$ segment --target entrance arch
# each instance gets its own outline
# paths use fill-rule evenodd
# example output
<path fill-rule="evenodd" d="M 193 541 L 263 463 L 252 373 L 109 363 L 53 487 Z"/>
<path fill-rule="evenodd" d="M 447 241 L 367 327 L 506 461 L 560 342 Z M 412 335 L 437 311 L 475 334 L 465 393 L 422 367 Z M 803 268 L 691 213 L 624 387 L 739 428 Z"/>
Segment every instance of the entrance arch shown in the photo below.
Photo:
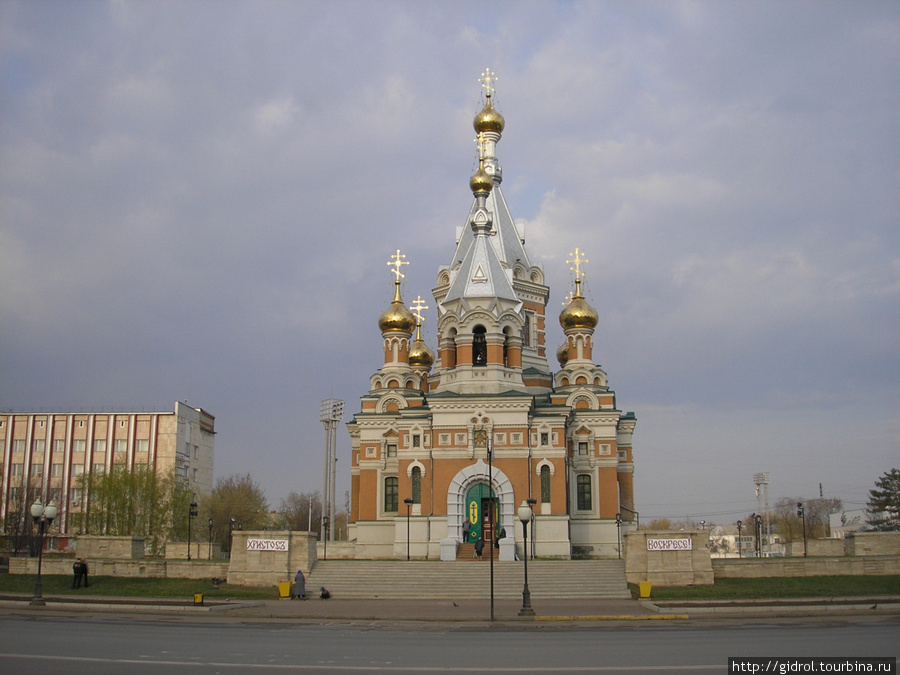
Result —
<path fill-rule="evenodd" d="M 463 515 L 463 522 L 468 521 L 470 526 L 468 533 L 468 543 L 473 543 L 482 537 L 488 542 L 493 540 L 491 533 L 486 531 L 490 522 L 496 522 L 499 518 L 496 495 L 486 482 L 478 482 L 468 488 L 464 502 L 465 508 Z M 490 515 L 489 511 L 491 502 L 494 506 L 494 515 Z"/>
<path fill-rule="evenodd" d="M 457 473 L 449 483 L 447 497 L 447 526 L 448 536 L 453 537 L 458 541 L 463 541 L 462 530 L 463 519 L 469 517 L 466 499 L 470 489 L 478 484 L 489 485 L 489 466 L 484 460 L 480 460 L 466 467 Z M 512 483 L 502 471 L 493 466 L 492 474 L 494 498 L 498 501 L 498 516 L 495 527 L 498 532 L 501 527 L 505 528 L 509 537 L 515 532 L 515 502 Z M 485 497 L 489 496 L 485 489 Z"/>

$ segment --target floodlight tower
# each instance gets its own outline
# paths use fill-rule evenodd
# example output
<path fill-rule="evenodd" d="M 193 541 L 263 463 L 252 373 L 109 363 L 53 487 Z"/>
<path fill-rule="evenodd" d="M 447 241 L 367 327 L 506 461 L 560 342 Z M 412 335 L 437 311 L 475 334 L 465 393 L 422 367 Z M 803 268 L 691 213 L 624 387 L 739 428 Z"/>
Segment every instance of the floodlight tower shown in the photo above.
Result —
<path fill-rule="evenodd" d="M 343 416 L 344 400 L 326 399 L 321 402 L 320 409 L 320 421 L 324 423 L 326 432 L 326 438 L 322 503 L 322 521 L 321 536 L 323 540 L 329 539 L 334 540 L 334 508 L 335 482 L 337 458 L 336 453 L 336 430 Z"/>
<path fill-rule="evenodd" d="M 769 539 L 770 528 L 769 501 L 768 491 L 769 477 L 769 472 L 762 472 L 753 474 L 753 479 L 756 486 L 756 491 L 758 506 L 758 513 L 763 513 L 765 516 L 765 535 L 764 539 L 766 546 L 770 546 Z M 760 486 L 762 486 L 765 505 L 764 512 L 760 507 Z"/>

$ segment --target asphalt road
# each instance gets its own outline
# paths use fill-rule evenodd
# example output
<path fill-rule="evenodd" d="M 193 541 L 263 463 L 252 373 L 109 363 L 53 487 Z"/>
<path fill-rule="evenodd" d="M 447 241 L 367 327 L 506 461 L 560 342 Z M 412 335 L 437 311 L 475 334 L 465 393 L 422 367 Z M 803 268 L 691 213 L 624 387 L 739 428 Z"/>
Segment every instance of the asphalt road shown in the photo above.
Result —
<path fill-rule="evenodd" d="M 163 620 L 49 618 L 10 616 L 0 617 L 0 673 L 135 674 L 218 673 L 383 672 L 499 673 L 508 672 L 554 673 L 561 672 L 638 673 L 726 673 L 729 656 L 900 656 L 900 623 L 895 619 L 857 623 L 703 626 L 678 625 L 613 627 L 608 625 L 556 627 L 458 627 L 384 630 L 374 627 L 219 624 Z"/>

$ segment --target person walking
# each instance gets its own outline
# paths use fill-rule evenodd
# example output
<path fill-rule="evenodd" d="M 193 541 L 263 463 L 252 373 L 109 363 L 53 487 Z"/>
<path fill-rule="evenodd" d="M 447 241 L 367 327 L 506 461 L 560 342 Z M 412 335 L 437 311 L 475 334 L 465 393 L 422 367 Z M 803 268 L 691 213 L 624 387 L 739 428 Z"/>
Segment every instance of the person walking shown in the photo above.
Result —
<path fill-rule="evenodd" d="M 463 543 L 468 543 L 469 539 L 470 527 L 470 523 L 467 517 L 463 522 L 462 531 L 463 535 L 462 540 Z"/>
<path fill-rule="evenodd" d="M 88 578 L 88 566 L 86 562 L 85 558 L 80 558 L 81 566 L 81 574 L 85 588 L 89 587 Z"/>
<path fill-rule="evenodd" d="M 485 544 L 484 538 L 479 538 L 475 544 L 475 558 L 481 558 Z"/>

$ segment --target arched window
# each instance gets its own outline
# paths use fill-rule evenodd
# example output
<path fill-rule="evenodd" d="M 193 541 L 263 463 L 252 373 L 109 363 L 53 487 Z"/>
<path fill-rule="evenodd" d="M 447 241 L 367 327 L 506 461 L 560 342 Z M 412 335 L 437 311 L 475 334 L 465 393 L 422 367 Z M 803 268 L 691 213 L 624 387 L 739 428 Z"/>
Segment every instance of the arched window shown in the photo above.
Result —
<path fill-rule="evenodd" d="M 509 366 L 508 360 L 509 342 L 510 338 L 509 333 L 509 327 L 504 330 L 503 355 L 503 364 L 505 368 Z"/>
<path fill-rule="evenodd" d="M 417 466 L 412 469 L 411 477 L 412 489 L 412 495 L 413 503 L 417 504 L 421 504 L 421 468 Z"/>
<path fill-rule="evenodd" d="M 579 474 L 577 477 L 577 509 L 581 511 L 588 511 L 592 510 L 592 485 L 591 476 L 587 474 Z"/>
<path fill-rule="evenodd" d="M 473 365 L 478 366 L 485 366 L 487 362 L 486 329 L 482 326 L 475 326 L 473 332 Z"/>
<path fill-rule="evenodd" d="M 384 511 L 387 513 L 398 511 L 398 477 L 387 477 L 384 481 Z"/>
<path fill-rule="evenodd" d="M 550 467 L 546 465 L 541 467 L 540 475 L 541 487 L 541 502 L 545 504 L 549 504 L 551 499 L 550 480 Z"/>

